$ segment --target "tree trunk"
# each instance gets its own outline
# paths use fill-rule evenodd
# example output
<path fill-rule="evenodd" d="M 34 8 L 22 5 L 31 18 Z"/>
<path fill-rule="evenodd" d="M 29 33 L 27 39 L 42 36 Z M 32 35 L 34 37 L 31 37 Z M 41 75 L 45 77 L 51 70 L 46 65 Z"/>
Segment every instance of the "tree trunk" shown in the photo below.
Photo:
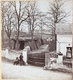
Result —
<path fill-rule="evenodd" d="M 15 49 L 18 50 L 19 50 L 19 29 L 18 31 L 16 41 Z"/>
<path fill-rule="evenodd" d="M 20 27 L 19 22 L 19 17 L 18 19 L 18 28 L 16 41 L 16 45 L 15 46 L 16 50 L 19 50 L 19 39 L 18 41 L 19 37 L 19 31 Z"/>
<path fill-rule="evenodd" d="M 34 40 L 33 37 L 33 32 L 35 31 L 31 30 L 30 33 L 31 31 L 31 36 L 32 42 Z"/>
<path fill-rule="evenodd" d="M 9 35 L 9 47 L 11 50 L 11 40 Z"/>
<path fill-rule="evenodd" d="M 4 32 L 3 27 L 1 32 L 2 34 L 2 47 L 5 47 L 3 46 L 4 44 Z"/>
<path fill-rule="evenodd" d="M 15 49 L 18 50 L 19 50 L 20 46 L 19 44 L 19 40 L 16 40 L 16 42 Z"/>
<path fill-rule="evenodd" d="M 41 40 L 42 38 L 43 33 L 42 30 L 42 25 L 41 27 Z"/>
<path fill-rule="evenodd" d="M 55 39 L 55 51 L 56 49 L 56 44 L 57 40 L 56 29 L 56 23 L 54 23 L 54 27 L 55 29 L 54 33 Z"/>
<path fill-rule="evenodd" d="M 31 33 L 31 38 L 32 50 L 36 49 L 36 45 L 34 41 L 34 30 L 32 30 Z"/>

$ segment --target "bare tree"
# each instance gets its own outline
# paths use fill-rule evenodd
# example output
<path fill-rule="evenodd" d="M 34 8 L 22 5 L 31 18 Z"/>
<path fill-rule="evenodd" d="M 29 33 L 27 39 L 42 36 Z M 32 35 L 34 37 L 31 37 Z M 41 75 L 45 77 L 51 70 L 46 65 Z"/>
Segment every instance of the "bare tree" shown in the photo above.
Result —
<path fill-rule="evenodd" d="M 2 8 L 1 12 L 2 16 L 2 47 L 4 44 L 4 13 L 6 12 L 4 8 L 4 3 L 1 3 L 1 8 Z"/>
<path fill-rule="evenodd" d="M 50 3 L 50 10 L 48 12 L 49 17 L 48 18 L 50 26 L 49 24 L 50 27 L 51 25 L 52 30 L 52 34 L 56 34 L 56 31 L 55 33 L 56 29 L 56 24 L 59 23 L 60 23 L 66 20 L 66 19 L 69 15 L 69 11 L 68 14 L 63 8 L 65 2 L 64 2 L 61 0 L 54 0 L 53 3 Z"/>
<path fill-rule="evenodd" d="M 8 6 L 7 4 L 6 8 L 7 6 L 9 11 L 5 14 L 6 17 L 5 18 L 6 24 L 5 29 L 6 27 L 5 31 L 6 30 L 8 36 L 10 37 L 12 29 L 11 27 L 14 26 L 14 30 L 15 29 L 17 33 L 16 34 L 17 36 L 16 41 L 17 39 L 16 43 L 16 47 L 17 49 L 19 45 L 18 42 L 19 44 L 18 37 L 19 39 L 20 30 L 23 30 L 21 28 L 22 26 L 20 25 L 24 24 L 24 23 L 27 19 L 28 26 L 30 27 L 30 31 L 32 38 L 33 41 L 33 37 L 34 29 L 38 26 L 37 23 L 39 22 L 39 18 L 41 17 L 40 13 L 41 14 L 38 9 L 36 3 L 37 2 L 23 1 L 14 2 L 16 1 L 10 1 L 6 3 L 8 3 Z M 9 7 L 8 8 L 9 5 L 13 8 L 12 9 Z M 11 9 L 13 13 L 13 15 L 10 11 Z M 14 19 L 14 21 L 13 23 L 11 19 Z M 9 30 L 9 35 L 8 33 Z M 7 23 L 8 21 L 8 25 Z"/>
<path fill-rule="evenodd" d="M 9 2 L 14 8 L 15 13 L 16 17 L 17 21 L 16 19 L 17 23 L 15 26 L 16 26 L 17 36 L 17 38 L 16 41 L 17 39 L 16 44 L 16 48 L 18 48 L 18 45 L 19 41 L 18 41 L 20 30 L 21 24 L 25 21 L 26 21 L 29 16 L 27 14 L 26 7 L 28 7 L 28 2 L 26 1 L 17 1 L 19 2 L 11 1 L 13 2 Z M 18 10 L 17 8 L 18 5 Z"/>
<path fill-rule="evenodd" d="M 34 31 L 39 25 L 40 28 L 41 22 L 41 17 L 45 16 L 41 13 L 43 12 L 40 12 L 39 8 L 38 10 L 38 5 L 36 1 L 31 1 L 33 2 L 29 2 L 28 6 L 29 4 L 29 7 L 27 9 L 29 17 L 26 21 L 28 25 L 29 29 L 29 32 L 31 35 L 33 41 Z"/>
<path fill-rule="evenodd" d="M 11 34 L 13 30 L 13 29 L 14 25 L 13 27 L 14 22 L 14 18 L 13 17 L 14 13 L 15 12 L 11 11 L 12 6 L 11 8 L 11 5 L 7 4 L 9 3 L 3 2 L 2 5 L 2 30 L 3 34 L 5 31 L 7 35 L 9 40 L 9 48 L 10 46 L 10 40 Z M 3 40 L 4 40 L 4 39 L 3 38 Z"/>
<path fill-rule="evenodd" d="M 45 14 L 41 14 L 41 17 L 39 18 L 39 22 L 37 23 L 37 25 L 39 28 L 40 29 L 40 33 L 41 33 L 41 40 L 44 33 L 43 33 L 44 28 L 45 28 L 45 31 L 47 27 L 49 26 L 48 22 Z M 46 27 L 46 28 L 45 27 Z"/>
<path fill-rule="evenodd" d="M 66 22 L 67 17 L 69 16 L 69 12 L 67 13 L 63 8 L 65 2 L 62 2 L 62 0 L 54 0 L 53 3 L 50 3 L 50 10 L 48 12 L 48 16 L 50 17 L 47 17 L 49 22 L 49 26 L 51 27 L 52 33 L 52 38 L 54 35 L 55 41 L 55 45 L 57 40 L 56 33 L 56 25 L 60 23 L 60 24 Z M 56 45 L 55 48 L 56 50 Z"/>

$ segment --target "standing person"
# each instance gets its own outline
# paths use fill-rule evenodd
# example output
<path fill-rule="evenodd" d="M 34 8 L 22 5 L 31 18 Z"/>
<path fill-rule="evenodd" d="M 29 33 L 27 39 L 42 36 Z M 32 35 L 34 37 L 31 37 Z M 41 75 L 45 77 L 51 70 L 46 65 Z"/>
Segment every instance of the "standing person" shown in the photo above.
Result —
<path fill-rule="evenodd" d="M 20 61 L 20 65 L 25 65 L 25 61 L 24 63 L 22 52 L 21 55 L 19 57 Z"/>
<path fill-rule="evenodd" d="M 22 52 L 20 56 L 19 55 L 20 61 L 23 61 L 23 57 Z"/>

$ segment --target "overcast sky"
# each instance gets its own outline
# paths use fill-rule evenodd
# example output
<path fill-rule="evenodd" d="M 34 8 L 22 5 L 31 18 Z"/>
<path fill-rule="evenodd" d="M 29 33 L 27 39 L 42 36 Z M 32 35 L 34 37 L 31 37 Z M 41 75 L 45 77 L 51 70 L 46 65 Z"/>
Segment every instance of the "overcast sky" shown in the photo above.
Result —
<path fill-rule="evenodd" d="M 49 3 L 54 1 L 52 0 L 38 0 L 39 8 L 42 12 L 44 12 L 48 11 L 49 7 Z M 72 21 L 72 0 L 62 0 L 65 2 L 63 8 L 66 12 L 70 12 L 70 16 L 67 18 L 71 21 L 68 22 Z"/>
<path fill-rule="evenodd" d="M 43 12 L 45 13 L 46 12 L 49 10 L 49 3 L 55 1 L 53 0 L 37 0 L 38 4 L 38 8 Z M 63 8 L 66 12 L 70 12 L 70 15 L 67 19 L 69 23 L 72 23 L 72 0 L 61 0 L 65 2 Z M 17 5 L 17 7 L 18 7 L 18 6 Z"/>
<path fill-rule="evenodd" d="M 55 0 L 36 0 L 38 3 L 38 8 L 43 12 L 47 12 L 49 10 L 49 6 L 50 2 L 53 2 Z M 61 0 L 65 2 L 63 8 L 66 12 L 70 12 L 69 20 L 72 20 L 72 0 Z M 17 7 L 18 9 L 18 4 Z M 28 0 L 26 0 L 26 1 L 27 1 Z"/>

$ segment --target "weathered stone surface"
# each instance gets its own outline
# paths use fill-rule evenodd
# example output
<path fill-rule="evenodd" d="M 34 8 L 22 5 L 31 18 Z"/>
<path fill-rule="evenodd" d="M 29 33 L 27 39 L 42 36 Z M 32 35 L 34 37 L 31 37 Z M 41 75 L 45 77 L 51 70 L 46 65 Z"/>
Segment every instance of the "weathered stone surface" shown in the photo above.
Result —
<path fill-rule="evenodd" d="M 27 56 L 28 50 L 27 49 L 23 49 L 22 55 L 23 53 L 23 59 L 27 65 Z"/>
<path fill-rule="evenodd" d="M 8 58 L 8 51 L 10 50 L 6 49 L 6 52 L 5 57 Z"/>
<path fill-rule="evenodd" d="M 17 40 L 15 47 L 16 50 L 19 50 L 20 46 L 19 40 L 18 42 Z"/>
<path fill-rule="evenodd" d="M 57 62 L 57 64 L 63 64 L 63 55 L 58 55 Z"/>
<path fill-rule="evenodd" d="M 45 64 L 44 69 L 48 69 L 46 68 L 50 67 L 50 54 L 49 53 L 45 53 Z"/>

